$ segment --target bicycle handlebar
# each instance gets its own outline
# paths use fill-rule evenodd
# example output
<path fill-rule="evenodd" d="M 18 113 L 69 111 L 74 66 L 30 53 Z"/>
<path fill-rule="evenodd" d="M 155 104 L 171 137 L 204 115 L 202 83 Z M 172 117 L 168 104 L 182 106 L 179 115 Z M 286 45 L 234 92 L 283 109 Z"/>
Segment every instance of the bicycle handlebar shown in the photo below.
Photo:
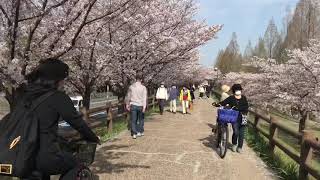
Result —
<path fill-rule="evenodd" d="M 213 101 L 212 106 L 217 107 L 221 107 L 233 109 L 235 108 L 235 106 L 231 107 L 227 105 L 228 106 L 223 106 L 220 104 L 216 104 L 218 103 L 214 102 Z"/>

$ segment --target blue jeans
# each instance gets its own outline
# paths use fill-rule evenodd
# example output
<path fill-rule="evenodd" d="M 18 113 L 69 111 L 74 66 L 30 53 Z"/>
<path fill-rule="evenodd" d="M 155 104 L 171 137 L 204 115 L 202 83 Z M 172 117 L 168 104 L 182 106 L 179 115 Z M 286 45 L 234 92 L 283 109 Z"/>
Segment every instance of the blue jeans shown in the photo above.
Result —
<path fill-rule="evenodd" d="M 233 133 L 232 138 L 232 143 L 233 145 L 237 145 L 238 143 L 238 148 L 242 148 L 244 140 L 245 127 L 247 127 L 240 124 L 242 123 L 238 121 L 237 123 L 232 124 Z"/>
<path fill-rule="evenodd" d="M 144 113 L 142 111 L 143 107 L 141 106 L 131 105 L 131 110 L 130 114 L 131 120 L 131 135 L 136 135 L 138 132 L 143 133 L 144 129 Z"/>

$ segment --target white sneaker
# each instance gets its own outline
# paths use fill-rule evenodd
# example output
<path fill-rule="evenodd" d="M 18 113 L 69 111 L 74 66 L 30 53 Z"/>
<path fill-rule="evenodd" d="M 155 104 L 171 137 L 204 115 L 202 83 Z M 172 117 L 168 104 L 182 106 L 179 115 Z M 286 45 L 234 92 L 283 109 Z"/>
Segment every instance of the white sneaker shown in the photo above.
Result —
<path fill-rule="evenodd" d="M 141 133 L 141 136 L 144 136 L 144 133 Z"/>
<path fill-rule="evenodd" d="M 140 132 L 138 132 L 137 135 L 137 137 L 141 137 L 142 136 Z"/>
<path fill-rule="evenodd" d="M 236 148 L 237 150 L 236 145 L 232 145 L 232 149 L 230 149 L 234 152 L 236 152 Z"/>
<path fill-rule="evenodd" d="M 134 138 L 132 139 L 136 139 L 137 137 L 138 136 L 134 134 L 132 137 Z"/>
<path fill-rule="evenodd" d="M 237 152 L 241 154 L 242 154 L 242 148 L 237 148 Z"/>

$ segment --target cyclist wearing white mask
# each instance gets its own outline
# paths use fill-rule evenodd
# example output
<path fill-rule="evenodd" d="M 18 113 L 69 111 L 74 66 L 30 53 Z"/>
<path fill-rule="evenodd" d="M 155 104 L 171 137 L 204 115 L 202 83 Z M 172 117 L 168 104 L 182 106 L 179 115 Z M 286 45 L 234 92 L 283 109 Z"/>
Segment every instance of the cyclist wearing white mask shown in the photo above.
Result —
<path fill-rule="evenodd" d="M 243 95 L 242 94 L 242 90 L 243 90 L 240 84 L 234 84 L 231 89 L 232 89 L 233 95 L 224 100 L 225 101 L 220 102 L 220 105 L 225 106 L 229 105 L 231 107 L 240 112 L 239 114 L 237 123 L 232 124 L 233 132 L 232 138 L 232 142 L 233 146 L 232 147 L 232 151 L 236 151 L 240 153 L 242 152 L 242 148 L 244 139 L 244 135 L 246 124 L 246 120 L 245 118 L 248 112 L 249 105 L 248 104 L 247 98 Z"/>

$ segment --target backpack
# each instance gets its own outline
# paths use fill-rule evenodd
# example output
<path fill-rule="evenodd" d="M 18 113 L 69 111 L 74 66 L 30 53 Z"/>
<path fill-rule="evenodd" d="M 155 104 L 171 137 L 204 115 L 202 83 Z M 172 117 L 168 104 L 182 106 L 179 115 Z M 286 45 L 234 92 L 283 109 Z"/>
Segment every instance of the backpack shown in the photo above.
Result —
<path fill-rule="evenodd" d="M 37 151 L 39 148 L 39 119 L 35 113 L 35 109 L 43 102 L 48 98 L 56 92 L 52 91 L 44 94 L 32 102 L 31 106 L 27 107 L 24 103 L 18 103 L 15 109 L 9 115 L 4 117 L 0 122 L 0 175 L 12 176 L 17 177 L 25 177 L 32 173 L 35 168 L 35 160 Z"/>

